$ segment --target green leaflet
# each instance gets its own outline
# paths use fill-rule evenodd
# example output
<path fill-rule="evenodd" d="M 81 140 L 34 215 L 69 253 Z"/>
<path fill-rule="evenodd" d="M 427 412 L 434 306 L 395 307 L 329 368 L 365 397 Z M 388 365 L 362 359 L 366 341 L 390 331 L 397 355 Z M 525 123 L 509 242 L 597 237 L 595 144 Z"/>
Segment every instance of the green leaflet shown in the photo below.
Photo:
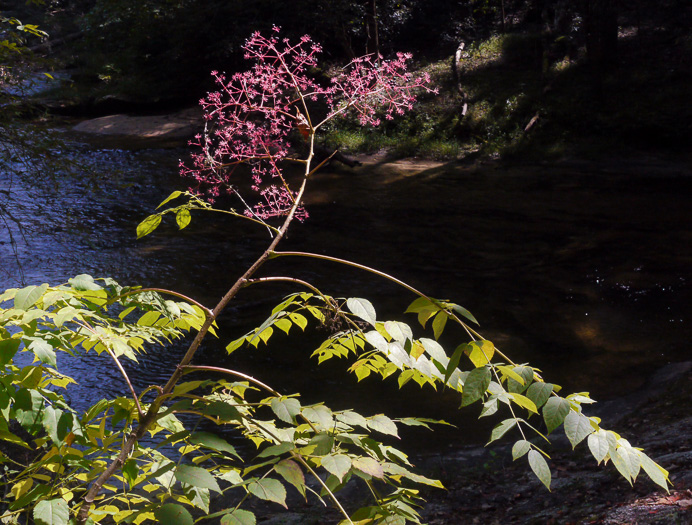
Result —
<path fill-rule="evenodd" d="M 549 434 L 562 423 L 570 410 L 570 405 L 568 401 L 563 398 L 554 396 L 549 399 L 545 404 L 543 408 L 543 415 Z"/>
<path fill-rule="evenodd" d="M 224 452 L 237 457 L 237 458 L 241 459 L 234 447 L 222 438 L 212 433 L 201 431 L 196 431 L 189 438 L 190 443 L 198 445 L 220 452 Z"/>
<path fill-rule="evenodd" d="M 39 286 L 29 286 L 17 291 L 14 297 L 14 308 L 20 310 L 27 310 L 35 304 L 48 288 L 48 284 L 45 283 Z"/>
<path fill-rule="evenodd" d="M 173 503 L 166 503 L 157 509 L 154 513 L 159 523 L 167 523 L 179 525 L 191 525 L 194 523 L 191 514 L 182 505 Z"/>
<path fill-rule="evenodd" d="M 351 470 L 352 462 L 348 455 L 340 454 L 335 455 L 328 455 L 321 458 L 321 464 L 326 470 L 335 476 L 342 482 L 347 473 Z"/>
<path fill-rule="evenodd" d="M 461 405 L 462 407 L 470 405 L 481 398 L 487 390 L 491 380 L 491 372 L 488 366 L 474 368 L 469 374 L 464 382 L 462 393 L 462 400 Z"/>
<path fill-rule="evenodd" d="M 191 220 L 191 215 L 189 209 L 185 208 L 181 208 L 176 214 L 176 222 L 180 230 L 184 229 L 184 228 L 190 224 Z"/>
<path fill-rule="evenodd" d="M 571 409 L 564 419 L 564 428 L 565 434 L 574 448 L 579 443 L 590 434 L 594 432 L 594 430 L 588 417 L 579 412 L 572 410 Z"/>
<path fill-rule="evenodd" d="M 285 459 L 274 465 L 274 470 L 286 481 L 292 485 L 305 497 L 306 495 L 306 489 L 305 478 L 302 470 L 298 463 L 291 459 Z"/>
<path fill-rule="evenodd" d="M 157 229 L 161 222 L 161 215 L 155 214 L 156 215 L 151 215 L 145 219 L 136 227 L 137 240 L 151 233 Z"/>
<path fill-rule="evenodd" d="M 179 481 L 196 487 L 207 488 L 220 493 L 221 491 L 216 480 L 206 469 L 184 464 L 180 464 L 176 469 L 175 474 L 175 478 Z"/>
<path fill-rule="evenodd" d="M 318 429 L 329 430 L 333 427 L 334 422 L 331 410 L 327 407 L 323 405 L 315 405 L 317 406 L 305 407 L 302 412 L 303 416 L 313 423 L 317 425 Z"/>
<path fill-rule="evenodd" d="M 373 326 L 376 324 L 376 313 L 374 307 L 368 300 L 360 298 L 348 298 L 346 303 L 348 308 L 353 314 L 367 322 Z"/>
<path fill-rule="evenodd" d="M 517 424 L 517 420 L 513 418 L 504 420 L 500 423 L 492 430 L 491 437 L 490 441 L 485 446 L 499 439 L 508 431 Z"/>
<path fill-rule="evenodd" d="M 528 398 L 532 400 L 536 406 L 539 408 L 544 405 L 549 398 L 553 390 L 553 385 L 549 383 L 541 382 L 538 381 L 531 384 L 527 390 L 525 394 Z"/>
<path fill-rule="evenodd" d="M 512 454 L 513 460 L 519 459 L 521 457 L 531 450 L 531 444 L 523 439 L 516 442 L 513 446 L 512 450 Z"/>
<path fill-rule="evenodd" d="M 396 425 L 390 418 L 382 414 L 379 414 L 368 419 L 367 425 L 371 429 L 387 435 L 398 437 L 398 433 Z"/>
<path fill-rule="evenodd" d="M 550 492 L 551 477 L 551 473 L 546 461 L 542 454 L 535 450 L 530 450 L 528 453 L 528 458 L 529 464 L 532 470 L 538 478 L 546 487 Z"/>
<path fill-rule="evenodd" d="M 220 522 L 221 525 L 256 525 L 256 520 L 255 515 L 251 512 L 246 510 L 240 509 L 233 509 L 228 513 L 222 516 Z"/>
<path fill-rule="evenodd" d="M 288 398 L 284 399 L 278 398 L 273 398 L 271 401 L 271 406 L 272 410 L 278 418 L 287 423 L 291 424 L 295 422 L 295 418 L 301 411 L 301 406 L 299 401 L 294 398 Z"/>
<path fill-rule="evenodd" d="M 372 458 L 368 457 L 357 457 L 352 462 L 352 467 L 370 476 L 381 480 L 384 476 L 384 471 L 382 465 L 376 460 Z"/>
<path fill-rule="evenodd" d="M 247 486 L 249 492 L 259 498 L 265 500 L 275 502 L 287 508 L 285 501 L 286 497 L 286 490 L 282 483 L 277 480 L 269 478 L 265 478 L 250 482 Z"/>
<path fill-rule="evenodd" d="M 69 518 L 69 508 L 67 502 L 61 498 L 58 499 L 46 500 L 41 501 L 34 507 L 33 514 L 34 519 L 38 525 L 67 525 Z"/>

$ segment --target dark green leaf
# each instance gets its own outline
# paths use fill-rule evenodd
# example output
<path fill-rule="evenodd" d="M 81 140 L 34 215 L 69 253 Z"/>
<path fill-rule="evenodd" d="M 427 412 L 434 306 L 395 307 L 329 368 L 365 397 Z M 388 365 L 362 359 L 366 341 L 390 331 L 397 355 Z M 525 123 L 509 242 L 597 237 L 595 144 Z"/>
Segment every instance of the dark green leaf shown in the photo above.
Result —
<path fill-rule="evenodd" d="M 154 514 L 160 524 L 191 525 L 194 523 L 193 519 L 190 513 L 181 505 L 173 503 L 167 503 L 155 510 Z"/>
<path fill-rule="evenodd" d="M 291 484 L 305 497 L 305 478 L 301 468 L 296 462 L 291 459 L 284 459 L 274 466 L 275 471 L 286 481 Z"/>
<path fill-rule="evenodd" d="M 179 481 L 197 487 L 207 488 L 221 493 L 221 491 L 216 480 L 206 469 L 184 464 L 182 464 L 177 467 L 175 474 L 175 478 Z"/>
<path fill-rule="evenodd" d="M 224 452 L 240 458 L 234 447 L 222 438 L 212 433 L 201 431 L 193 433 L 188 440 L 193 444 L 199 445 L 219 452 Z"/>
<path fill-rule="evenodd" d="M 0 341 L 0 366 L 4 366 L 10 363 L 19 348 L 20 343 L 20 339 L 4 339 Z"/>
<path fill-rule="evenodd" d="M 464 382 L 462 393 L 462 401 L 461 406 L 468 406 L 481 398 L 490 384 L 491 378 L 491 372 L 488 366 L 483 366 L 485 367 L 476 368 L 471 371 Z"/>
<path fill-rule="evenodd" d="M 534 402 L 535 406 L 539 408 L 548 400 L 553 390 L 553 385 L 549 383 L 539 382 L 533 382 L 529 387 L 525 395 Z"/>
<path fill-rule="evenodd" d="M 317 456 L 323 456 L 331 453 L 334 443 L 334 438 L 326 433 L 319 433 L 312 438 L 308 444 L 308 448 L 312 449 L 309 454 Z"/>
<path fill-rule="evenodd" d="M 139 469 L 136 460 L 132 459 L 126 461 L 122 469 L 123 476 L 131 488 L 135 487 L 135 482 L 139 473 Z"/>
<path fill-rule="evenodd" d="M 508 381 L 507 385 L 509 392 L 516 393 L 521 393 L 525 391 L 531 383 L 533 379 L 533 369 L 529 367 L 523 366 L 518 366 L 512 370 L 517 374 L 523 379 L 523 383 L 516 380 L 510 377 Z"/>
<path fill-rule="evenodd" d="M 291 442 L 282 442 L 282 443 L 275 445 L 270 446 L 266 448 L 259 453 L 257 457 L 261 458 L 266 457 L 279 456 L 295 448 L 295 445 Z"/>
<path fill-rule="evenodd" d="M 543 408 L 543 415 L 549 434 L 562 423 L 570 410 L 570 405 L 568 401 L 560 397 L 551 397 L 545 404 Z"/>
<path fill-rule="evenodd" d="M 471 321 L 477 325 L 479 325 L 479 324 L 475 317 L 466 309 L 458 305 L 454 304 L 452 306 L 452 310 L 461 315 L 467 319 Z"/>

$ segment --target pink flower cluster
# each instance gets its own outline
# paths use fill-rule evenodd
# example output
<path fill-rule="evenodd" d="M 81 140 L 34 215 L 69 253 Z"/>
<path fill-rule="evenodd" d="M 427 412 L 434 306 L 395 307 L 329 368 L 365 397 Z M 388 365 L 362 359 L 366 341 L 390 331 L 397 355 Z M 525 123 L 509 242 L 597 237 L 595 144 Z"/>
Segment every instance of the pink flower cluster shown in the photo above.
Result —
<path fill-rule="evenodd" d="M 241 166 L 249 166 L 253 190 L 261 194 L 262 201 L 246 211 L 246 215 L 261 219 L 286 215 L 295 204 L 295 194 L 283 176 L 283 163 L 288 159 L 290 147 L 289 134 L 297 128 L 309 141 L 316 129 L 335 116 L 354 111 L 362 125 L 378 125 L 382 114 L 388 119 L 411 108 L 418 88 L 426 88 L 430 81 L 428 76 L 415 77 L 406 71 L 410 55 L 399 54 L 395 60 L 385 61 L 371 55 L 356 59 L 335 76 L 329 86 L 319 85 L 309 74 L 310 69 L 316 67 L 321 47 L 305 35 L 296 43 L 278 37 L 279 28 L 274 28 L 276 33 L 269 38 L 255 32 L 244 44 L 245 58 L 255 62 L 250 70 L 235 74 L 229 79 L 217 72 L 211 72 L 220 89 L 200 101 L 205 113 L 205 131 L 189 143 L 198 151 L 191 154 L 192 164 L 180 163 L 181 175 L 192 178 L 196 183 L 194 191 L 212 201 L 223 193 L 238 193 L 236 170 Z M 327 107 L 327 116 L 319 122 L 310 121 L 310 107 L 318 103 Z M 300 221 L 307 217 L 307 212 L 300 206 L 295 214 Z"/>

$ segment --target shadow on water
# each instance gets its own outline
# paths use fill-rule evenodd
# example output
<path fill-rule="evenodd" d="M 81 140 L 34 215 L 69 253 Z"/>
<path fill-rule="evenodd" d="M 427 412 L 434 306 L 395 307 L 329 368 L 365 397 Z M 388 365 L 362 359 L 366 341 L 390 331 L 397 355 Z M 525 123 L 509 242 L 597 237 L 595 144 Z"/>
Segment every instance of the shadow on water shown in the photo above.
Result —
<path fill-rule="evenodd" d="M 528 167 L 469 166 L 406 161 L 390 164 L 368 160 L 357 170 L 335 169 L 316 176 L 307 203 L 310 220 L 294 225 L 282 249 L 316 252 L 349 259 L 386 271 L 435 297 L 450 299 L 467 307 L 481 322 L 484 334 L 518 362 L 529 362 L 542 369 L 547 380 L 606 399 L 634 391 L 657 367 L 689 358 L 692 275 L 692 218 L 687 207 L 692 183 L 691 172 L 663 165 Z M 185 185 L 176 176 L 177 161 L 186 151 L 156 150 L 129 151 L 82 149 L 83 162 L 99 166 L 100 179 L 70 180 L 52 194 L 46 187 L 13 185 L 28 242 L 19 246 L 19 258 L 29 283 L 59 283 L 78 273 L 113 277 L 123 283 L 162 286 L 185 293 L 210 306 L 268 243 L 267 232 L 250 224 L 212 215 L 196 216 L 188 228 L 178 233 L 171 224 L 137 242 L 133 229 L 168 193 Z M 308 357 L 328 332 L 309 328 L 304 338 L 275 337 L 270 348 L 237 350 L 229 359 L 223 346 L 261 322 L 282 296 L 297 290 L 283 285 L 273 288 L 254 286 L 244 291 L 221 318 L 221 339 L 207 342 L 195 361 L 241 369 L 286 393 L 301 392 L 303 404 L 325 400 L 333 409 L 355 408 L 367 414 L 384 412 L 396 417 L 414 415 L 443 418 L 461 426 L 459 430 L 412 436 L 422 449 L 445 442 L 478 442 L 487 438 L 474 421 L 478 410 L 457 411 L 458 399 L 452 394 L 407 386 L 400 392 L 394 381 L 356 383 L 355 376 L 344 374 L 345 361 L 319 365 Z M 377 308 L 379 318 L 403 318 L 402 312 L 414 296 L 375 276 L 322 261 L 286 258 L 269 262 L 261 275 L 292 275 L 309 281 L 333 296 L 366 296 Z M 100 397 L 126 394 L 116 371 L 94 365 L 91 356 L 83 361 L 64 362 L 60 365 L 80 383 L 71 396 L 84 407 Z M 139 368 L 128 367 L 138 390 L 166 378 L 185 349 L 181 342 L 142 357 Z M 452 350 L 464 337 L 451 331 L 441 338 L 445 347 Z M 17 286 L 10 268 L 1 276 L 3 287 Z M 9 244 L 0 242 L 2 261 L 10 260 Z"/>

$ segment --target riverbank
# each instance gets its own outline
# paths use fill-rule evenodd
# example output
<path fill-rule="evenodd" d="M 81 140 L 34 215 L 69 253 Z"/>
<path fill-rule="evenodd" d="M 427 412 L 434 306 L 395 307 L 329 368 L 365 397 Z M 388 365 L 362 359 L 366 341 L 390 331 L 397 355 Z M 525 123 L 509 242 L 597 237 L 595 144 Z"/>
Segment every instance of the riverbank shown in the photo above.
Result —
<path fill-rule="evenodd" d="M 430 489 L 423 494 L 428 502 L 421 511 L 423 524 L 434 525 L 680 525 L 692 523 L 692 362 L 669 365 L 660 370 L 647 385 L 635 394 L 614 400 L 590 412 L 603 416 L 603 424 L 641 447 L 667 470 L 674 485 L 668 494 L 653 484 L 642 474 L 631 488 L 611 464 L 598 467 L 583 442 L 573 451 L 560 429 L 555 432 L 551 454 L 552 491 L 548 492 L 530 470 L 525 461 L 512 462 L 510 446 L 448 448 L 433 454 L 411 457 L 419 471 L 442 481 L 446 490 Z M 258 522 L 267 525 L 314 525 L 339 522 L 339 514 L 318 504 L 306 504 L 296 499 L 288 511 L 259 502 L 249 507 L 258 515 Z M 342 492 L 342 503 L 349 509 L 365 504 L 368 494 L 365 488 L 354 484 Z"/>

